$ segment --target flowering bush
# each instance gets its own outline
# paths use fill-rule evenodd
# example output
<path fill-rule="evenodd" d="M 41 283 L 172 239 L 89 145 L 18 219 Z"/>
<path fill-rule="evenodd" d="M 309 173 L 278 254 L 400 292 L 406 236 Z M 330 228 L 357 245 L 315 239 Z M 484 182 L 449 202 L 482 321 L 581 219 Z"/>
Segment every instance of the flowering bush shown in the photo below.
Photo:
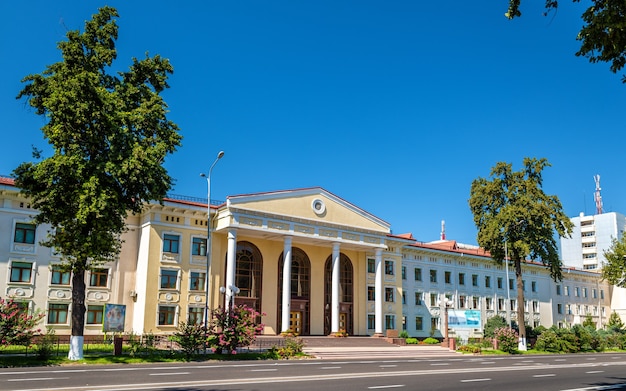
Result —
<path fill-rule="evenodd" d="M 257 318 L 264 315 L 245 305 L 233 306 L 229 312 L 221 307 L 212 311 L 211 332 L 209 343 L 213 351 L 221 353 L 225 351 L 233 354 L 237 353 L 236 348 L 248 346 L 254 341 L 255 337 L 261 333 L 264 327 L 262 323 L 257 323 Z"/>
<path fill-rule="evenodd" d="M 501 327 L 494 330 L 494 335 L 498 343 L 498 347 L 501 351 L 509 353 L 513 353 L 517 352 L 518 344 L 518 335 L 516 331 L 510 328 L 506 327 Z"/>
<path fill-rule="evenodd" d="M 41 333 L 41 329 L 34 329 L 38 322 L 44 317 L 43 313 L 36 312 L 35 314 L 31 315 L 26 311 L 20 308 L 18 304 L 12 299 L 4 299 L 0 298 L 0 345 L 30 345 L 34 336 Z"/>

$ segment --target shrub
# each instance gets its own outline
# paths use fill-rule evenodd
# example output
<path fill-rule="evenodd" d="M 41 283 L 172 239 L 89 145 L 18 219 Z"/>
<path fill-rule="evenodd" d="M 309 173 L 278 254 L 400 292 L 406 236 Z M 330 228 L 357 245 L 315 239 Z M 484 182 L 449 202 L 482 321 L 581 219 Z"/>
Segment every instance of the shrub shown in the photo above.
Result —
<path fill-rule="evenodd" d="M 0 298 L 0 345 L 20 345 L 29 346 L 36 334 L 42 332 L 39 329 L 35 330 L 34 328 L 40 320 L 44 317 L 43 313 L 37 312 L 30 316 L 27 311 L 20 308 L 17 302 L 12 299 L 4 299 Z"/>
<path fill-rule="evenodd" d="M 289 359 L 289 358 L 299 356 L 303 354 L 304 341 L 299 338 L 286 337 L 285 340 L 285 345 L 282 347 L 273 347 L 268 351 L 268 355 L 272 358 Z"/>
<path fill-rule="evenodd" d="M 54 351 L 54 347 L 56 340 L 55 330 L 48 328 L 45 334 L 41 335 L 37 342 L 35 346 L 35 351 L 38 359 L 43 360 L 47 360 L 52 357 Z"/>
<path fill-rule="evenodd" d="M 506 327 L 495 328 L 494 333 L 495 337 L 498 342 L 498 348 L 502 351 L 508 353 L 517 353 L 518 343 L 519 338 L 516 331 L 510 328 Z"/>
<path fill-rule="evenodd" d="M 410 338 L 406 338 L 405 343 L 408 344 L 418 344 L 419 342 L 417 338 L 416 338 L 408 337 Z"/>
<path fill-rule="evenodd" d="M 212 312 L 211 337 L 209 341 L 213 350 L 220 353 L 225 350 L 232 354 L 237 354 L 236 348 L 248 346 L 254 341 L 256 336 L 263 330 L 264 324 L 256 323 L 256 319 L 263 315 L 252 308 L 245 305 L 231 307 L 229 311 L 222 308 L 218 308 Z"/>
<path fill-rule="evenodd" d="M 206 331 L 203 324 L 191 324 L 183 322 L 180 322 L 176 331 L 171 338 L 179 345 L 185 355 L 186 359 L 190 359 L 195 354 L 203 347 L 204 347 L 207 341 L 206 335 Z"/>
<path fill-rule="evenodd" d="M 501 316 L 494 316 L 486 320 L 484 328 L 484 336 L 487 338 L 494 338 L 495 335 L 494 332 L 496 329 L 501 328 L 508 327 L 507 323 L 505 318 Z"/>
<path fill-rule="evenodd" d="M 457 348 L 457 351 L 469 353 L 481 353 L 482 350 L 480 346 L 471 344 L 467 344 L 469 345 L 462 345 Z"/>
<path fill-rule="evenodd" d="M 424 339 L 423 342 L 425 344 L 439 344 L 440 342 L 439 340 L 431 337 Z"/>
<path fill-rule="evenodd" d="M 401 338 L 405 339 L 409 338 L 409 335 L 407 331 L 406 330 L 402 330 L 399 334 L 399 338 Z"/>

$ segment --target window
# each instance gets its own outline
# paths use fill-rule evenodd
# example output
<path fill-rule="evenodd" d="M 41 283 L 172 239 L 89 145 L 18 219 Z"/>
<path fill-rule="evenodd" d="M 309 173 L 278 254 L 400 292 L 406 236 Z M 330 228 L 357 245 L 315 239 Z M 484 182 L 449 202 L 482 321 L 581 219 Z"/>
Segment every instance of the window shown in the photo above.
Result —
<path fill-rule="evenodd" d="M 563 288 L 563 292 L 565 296 L 570 296 L 570 287 L 568 286 L 564 286 Z"/>
<path fill-rule="evenodd" d="M 33 263 L 29 262 L 11 262 L 11 267 L 10 282 L 29 283 L 31 282 L 32 271 Z"/>
<path fill-rule="evenodd" d="M 179 246 L 180 236 L 176 235 L 168 234 L 164 234 L 163 239 L 163 252 L 174 253 L 178 253 L 179 251 Z"/>
<path fill-rule="evenodd" d="M 86 323 L 89 324 L 102 324 L 103 320 L 104 306 L 100 305 L 88 305 L 87 307 L 86 318 Z"/>
<path fill-rule="evenodd" d="M 558 314 L 562 314 L 563 312 L 562 304 L 560 303 L 558 303 L 557 306 L 557 312 Z"/>
<path fill-rule="evenodd" d="M 580 289 L 579 287 L 575 287 L 575 289 L 574 293 L 575 297 L 579 297 L 580 295 Z"/>
<path fill-rule="evenodd" d="M 503 289 L 503 279 L 502 277 L 498 277 L 497 280 L 497 288 L 499 289 Z"/>
<path fill-rule="evenodd" d="M 524 280 L 522 280 L 522 288 L 525 293 L 526 290 L 526 281 Z"/>
<path fill-rule="evenodd" d="M 479 309 L 480 307 L 480 298 L 476 296 L 473 296 L 472 299 L 472 309 Z"/>
<path fill-rule="evenodd" d="M 509 279 L 509 290 L 513 290 L 514 288 L 514 279 Z"/>
<path fill-rule="evenodd" d="M 176 310 L 176 306 L 161 305 L 159 306 L 158 321 L 158 325 L 175 325 Z"/>
<path fill-rule="evenodd" d="M 451 284 L 451 272 L 449 271 L 444 271 L 444 282 L 447 284 Z"/>
<path fill-rule="evenodd" d="M 403 316 L 402 319 L 402 330 L 406 330 L 407 329 L 406 320 L 406 316 Z"/>
<path fill-rule="evenodd" d="M 597 299 L 597 291 L 594 287 L 592 290 L 592 297 L 593 299 Z"/>
<path fill-rule="evenodd" d="M 418 331 L 422 331 L 423 329 L 423 317 L 419 316 L 418 315 L 415 319 L 415 329 Z"/>
<path fill-rule="evenodd" d="M 402 280 L 406 280 L 406 266 L 402 266 L 401 269 L 401 276 Z"/>
<path fill-rule="evenodd" d="M 202 307 L 189 307 L 188 312 L 188 324 L 199 324 L 203 323 L 204 315 L 203 317 L 204 312 L 204 308 Z"/>
<path fill-rule="evenodd" d="M 561 285 L 556 285 L 556 293 L 557 295 L 561 295 Z"/>
<path fill-rule="evenodd" d="M 491 280 L 490 276 L 485 276 L 485 287 L 487 288 L 491 288 Z"/>
<path fill-rule="evenodd" d="M 388 302 L 394 302 L 394 288 L 385 288 L 385 301 Z"/>
<path fill-rule="evenodd" d="M 465 295 L 460 295 L 459 298 L 459 308 L 466 308 L 467 306 L 467 299 Z"/>
<path fill-rule="evenodd" d="M 537 301 L 532 301 L 532 310 L 534 313 L 538 313 L 539 311 L 539 302 Z"/>
<path fill-rule="evenodd" d="M 493 298 L 489 297 L 486 297 L 485 300 L 485 306 L 487 310 L 493 310 Z"/>
<path fill-rule="evenodd" d="M 421 292 L 415 292 L 415 305 L 423 305 L 423 293 Z"/>
<path fill-rule="evenodd" d="M 108 269 L 97 269 L 90 272 L 90 286 L 93 287 L 107 287 L 108 273 Z"/>
<path fill-rule="evenodd" d="M 34 224 L 20 223 L 16 223 L 15 227 L 14 240 L 15 243 L 31 244 L 35 244 L 35 231 L 36 227 Z"/>
<path fill-rule="evenodd" d="M 430 270 L 430 282 L 433 283 L 437 283 L 437 270 L 431 269 Z"/>
<path fill-rule="evenodd" d="M 161 289 L 177 289 L 178 275 L 178 271 L 169 269 L 161 269 L 160 286 Z"/>
<path fill-rule="evenodd" d="M 50 303 L 48 307 L 48 311 L 47 324 L 67 324 L 69 305 L 70 304 Z"/>
<path fill-rule="evenodd" d="M 406 292 L 403 291 L 402 294 L 402 304 L 405 305 L 406 303 Z"/>
<path fill-rule="evenodd" d="M 197 272 L 193 271 L 191 272 L 190 273 L 190 290 L 197 290 L 195 291 L 201 290 L 201 291 L 205 290 L 206 273 L 202 272 Z"/>
<path fill-rule="evenodd" d="M 375 301 L 375 287 L 373 286 L 368 286 L 367 289 L 367 300 L 370 301 Z"/>
<path fill-rule="evenodd" d="M 512 311 L 516 311 L 517 309 L 517 301 L 515 299 L 511 299 L 509 309 Z"/>
<path fill-rule="evenodd" d="M 70 279 L 71 273 L 69 270 L 65 270 L 59 265 L 53 265 L 51 268 L 51 279 L 50 283 L 53 285 L 70 285 Z"/>
<path fill-rule="evenodd" d="M 368 314 L 367 319 L 367 325 L 368 329 L 372 330 L 375 329 L 375 315 L 371 314 Z"/>
<path fill-rule="evenodd" d="M 474 274 L 472 276 L 472 286 L 474 287 L 478 287 L 478 275 Z"/>
<path fill-rule="evenodd" d="M 375 259 L 369 258 L 368 257 L 367 264 L 367 269 L 368 273 L 375 273 L 376 271 L 375 263 Z"/>
<path fill-rule="evenodd" d="M 385 315 L 385 328 L 389 330 L 394 330 L 395 328 L 395 316 L 393 315 Z"/>
<path fill-rule="evenodd" d="M 394 262 L 389 260 L 385 260 L 385 274 L 388 275 L 394 275 Z"/>
<path fill-rule="evenodd" d="M 422 281 L 422 269 L 420 268 L 416 268 L 415 267 L 414 272 L 415 281 Z"/>
<path fill-rule="evenodd" d="M 203 238 L 194 237 L 192 241 L 192 255 L 197 256 L 206 256 L 207 246 L 207 240 Z"/>
<path fill-rule="evenodd" d="M 600 290 L 600 299 L 603 300 L 604 300 L 604 290 Z"/>
<path fill-rule="evenodd" d="M 587 298 L 588 296 L 588 291 L 586 287 L 583 287 L 582 290 L 582 294 L 583 298 Z"/>
<path fill-rule="evenodd" d="M 498 310 L 501 311 L 505 310 L 505 303 L 503 298 L 498 298 Z"/>
<path fill-rule="evenodd" d="M 531 291 L 533 292 L 537 292 L 537 286 L 536 281 L 532 281 L 531 284 Z"/>
<path fill-rule="evenodd" d="M 435 330 L 439 329 L 439 318 L 437 317 L 432 317 L 431 320 L 431 330 Z"/>
<path fill-rule="evenodd" d="M 430 293 L 430 306 L 433 307 L 437 307 L 438 305 L 438 294 L 436 293 Z"/>

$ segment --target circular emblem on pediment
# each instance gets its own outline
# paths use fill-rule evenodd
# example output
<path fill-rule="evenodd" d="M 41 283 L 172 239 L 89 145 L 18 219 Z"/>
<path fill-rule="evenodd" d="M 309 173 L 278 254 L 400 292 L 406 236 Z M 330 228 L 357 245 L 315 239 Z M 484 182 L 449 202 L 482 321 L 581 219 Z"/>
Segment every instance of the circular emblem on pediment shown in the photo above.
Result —
<path fill-rule="evenodd" d="M 326 207 L 324 202 L 320 199 L 316 198 L 312 202 L 311 206 L 313 210 L 317 215 L 321 215 L 325 213 Z"/>
<path fill-rule="evenodd" d="M 19 288 L 15 290 L 15 295 L 18 296 L 24 296 L 25 293 L 23 289 Z"/>
<path fill-rule="evenodd" d="M 171 301 L 173 299 L 173 295 L 169 293 L 165 295 L 165 299 L 168 301 Z"/>
<path fill-rule="evenodd" d="M 65 292 L 61 291 L 57 291 L 56 294 L 57 297 L 60 298 L 64 298 L 65 296 Z"/>
<path fill-rule="evenodd" d="M 103 297 L 103 296 L 100 292 L 96 292 L 98 293 L 94 293 L 96 294 L 94 295 L 97 300 L 101 300 Z"/>

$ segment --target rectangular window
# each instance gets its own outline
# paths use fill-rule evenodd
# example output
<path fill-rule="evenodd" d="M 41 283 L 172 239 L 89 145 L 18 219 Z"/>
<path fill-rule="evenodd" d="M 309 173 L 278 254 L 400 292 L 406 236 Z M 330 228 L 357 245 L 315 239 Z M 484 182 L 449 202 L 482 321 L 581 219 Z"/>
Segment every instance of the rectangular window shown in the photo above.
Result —
<path fill-rule="evenodd" d="M 191 272 L 190 273 L 190 290 L 200 291 L 204 291 L 205 289 L 206 274 L 203 272 L 197 272 L 193 271 Z"/>
<path fill-rule="evenodd" d="M 539 302 L 537 301 L 533 301 L 532 304 L 532 309 L 534 313 L 538 313 L 539 311 Z"/>
<path fill-rule="evenodd" d="M 367 297 L 368 301 L 375 301 L 375 287 L 373 286 L 368 286 L 367 289 Z"/>
<path fill-rule="evenodd" d="M 179 248 L 180 236 L 176 235 L 168 234 L 164 234 L 163 239 L 163 252 L 173 253 L 177 253 L 179 252 Z"/>
<path fill-rule="evenodd" d="M 445 284 L 451 284 L 451 272 L 449 271 L 444 271 L 444 280 Z"/>
<path fill-rule="evenodd" d="M 47 324 L 67 324 L 68 316 L 69 304 L 60 304 L 50 303 L 48 307 L 48 311 Z"/>
<path fill-rule="evenodd" d="M 14 240 L 15 243 L 31 244 L 35 244 L 35 231 L 36 227 L 34 224 L 20 223 L 16 223 L 15 227 Z"/>
<path fill-rule="evenodd" d="M 597 291 L 594 287 L 592 290 L 592 297 L 593 299 L 597 299 Z"/>
<path fill-rule="evenodd" d="M 394 302 L 394 288 L 385 288 L 385 301 L 388 302 Z"/>
<path fill-rule="evenodd" d="M 556 285 L 556 294 L 560 296 L 561 294 L 561 285 Z"/>
<path fill-rule="evenodd" d="M 202 307 L 189 307 L 188 312 L 188 324 L 201 324 L 203 323 L 204 315 L 204 308 Z"/>
<path fill-rule="evenodd" d="M 197 256 L 206 256 L 207 246 L 207 240 L 203 238 L 194 237 L 192 241 L 192 255 Z"/>
<path fill-rule="evenodd" d="M 176 306 L 160 305 L 159 310 L 158 325 L 175 325 Z"/>
<path fill-rule="evenodd" d="M 178 271 L 169 269 L 162 269 L 160 279 L 160 289 L 177 289 L 178 275 Z"/>
<path fill-rule="evenodd" d="M 439 318 L 437 317 L 432 317 L 431 320 L 431 330 L 438 330 L 439 328 Z"/>
<path fill-rule="evenodd" d="M 50 283 L 53 285 L 70 285 L 70 281 L 71 273 L 69 270 L 65 270 L 59 265 L 53 265 L 51 268 L 51 279 Z"/>
<path fill-rule="evenodd" d="M 472 299 L 472 309 L 479 309 L 480 307 L 480 298 L 476 296 L 473 296 Z"/>
<path fill-rule="evenodd" d="M 385 315 L 385 328 L 388 330 L 394 330 L 395 328 L 395 316 L 393 315 Z"/>
<path fill-rule="evenodd" d="M 478 275 L 474 274 L 472 276 L 472 286 L 474 287 L 478 287 Z"/>
<path fill-rule="evenodd" d="M 436 293 L 430 293 L 430 306 L 433 307 L 437 307 L 438 305 L 438 294 Z"/>
<path fill-rule="evenodd" d="M 406 316 L 403 316 L 402 319 L 402 330 L 406 330 L 407 329 L 406 320 Z"/>
<path fill-rule="evenodd" d="M 493 299 L 490 297 L 486 297 L 485 300 L 485 305 L 487 310 L 493 310 Z"/>
<path fill-rule="evenodd" d="M 604 291 L 602 290 L 600 290 L 600 299 L 603 300 L 604 300 Z"/>
<path fill-rule="evenodd" d="M 368 273 L 374 273 L 376 272 L 375 267 L 375 259 L 369 258 L 368 257 L 367 264 L 367 269 Z"/>
<path fill-rule="evenodd" d="M 467 306 L 467 299 L 465 295 L 459 295 L 459 308 L 466 308 Z"/>
<path fill-rule="evenodd" d="M 498 310 L 501 311 L 505 310 L 505 302 L 503 298 L 498 298 Z"/>
<path fill-rule="evenodd" d="M 531 284 L 531 291 L 533 292 L 537 292 L 537 286 L 536 281 L 532 281 Z"/>
<path fill-rule="evenodd" d="M 415 292 L 415 305 L 423 305 L 423 293 L 421 292 Z"/>
<path fill-rule="evenodd" d="M 588 291 L 586 287 L 583 287 L 582 290 L 583 298 L 587 298 L 588 296 Z"/>
<path fill-rule="evenodd" d="M 433 283 L 437 283 L 437 270 L 433 269 L 430 269 L 430 282 Z"/>
<path fill-rule="evenodd" d="M 524 280 L 522 280 L 522 288 L 525 293 L 526 290 L 526 281 Z"/>
<path fill-rule="evenodd" d="M 575 291 L 574 293 L 575 297 L 579 297 L 580 295 L 580 289 L 579 287 L 575 287 Z"/>
<path fill-rule="evenodd" d="M 406 303 L 406 292 L 403 291 L 402 294 L 402 304 L 405 305 Z"/>
<path fill-rule="evenodd" d="M 415 281 L 422 281 L 422 269 L 420 268 L 416 268 L 415 267 L 414 272 Z"/>
<path fill-rule="evenodd" d="M 514 288 L 514 279 L 509 279 L 509 290 L 513 290 Z"/>
<path fill-rule="evenodd" d="M 502 277 L 498 277 L 497 280 L 497 288 L 499 289 L 503 289 L 503 279 Z"/>
<path fill-rule="evenodd" d="M 509 310 L 512 311 L 516 311 L 517 309 L 517 301 L 515 299 L 511 299 L 510 302 Z"/>
<path fill-rule="evenodd" d="M 563 288 L 563 292 L 565 296 L 570 296 L 570 287 L 568 286 L 564 286 Z"/>
<path fill-rule="evenodd" d="M 108 269 L 97 269 L 90 272 L 90 286 L 93 287 L 107 287 L 108 277 Z"/>
<path fill-rule="evenodd" d="M 562 304 L 560 303 L 558 303 L 557 306 L 557 312 L 558 314 L 562 314 L 563 312 Z"/>
<path fill-rule="evenodd" d="M 465 274 L 463 273 L 459 273 L 458 275 L 458 279 L 459 285 L 465 285 Z"/>
<path fill-rule="evenodd" d="M 368 314 L 367 319 L 367 325 L 368 329 L 373 330 L 375 329 L 375 315 L 372 314 Z"/>
<path fill-rule="evenodd" d="M 419 316 L 418 315 L 415 319 L 415 329 L 418 331 L 422 331 L 423 329 L 423 317 Z"/>
<path fill-rule="evenodd" d="M 406 280 L 406 266 L 402 266 L 401 269 L 401 276 L 402 280 Z"/>
<path fill-rule="evenodd" d="M 104 306 L 100 305 L 88 305 L 87 307 L 86 318 L 86 323 L 89 324 L 102 324 L 103 320 Z"/>
<path fill-rule="evenodd" d="M 388 275 L 394 275 L 394 262 L 389 260 L 385 260 L 385 274 Z"/>
<path fill-rule="evenodd" d="M 487 288 L 491 288 L 491 280 L 490 276 L 485 276 L 485 287 Z"/>
<path fill-rule="evenodd" d="M 30 283 L 31 281 L 33 263 L 29 262 L 11 262 L 11 267 L 10 282 L 26 283 Z"/>

